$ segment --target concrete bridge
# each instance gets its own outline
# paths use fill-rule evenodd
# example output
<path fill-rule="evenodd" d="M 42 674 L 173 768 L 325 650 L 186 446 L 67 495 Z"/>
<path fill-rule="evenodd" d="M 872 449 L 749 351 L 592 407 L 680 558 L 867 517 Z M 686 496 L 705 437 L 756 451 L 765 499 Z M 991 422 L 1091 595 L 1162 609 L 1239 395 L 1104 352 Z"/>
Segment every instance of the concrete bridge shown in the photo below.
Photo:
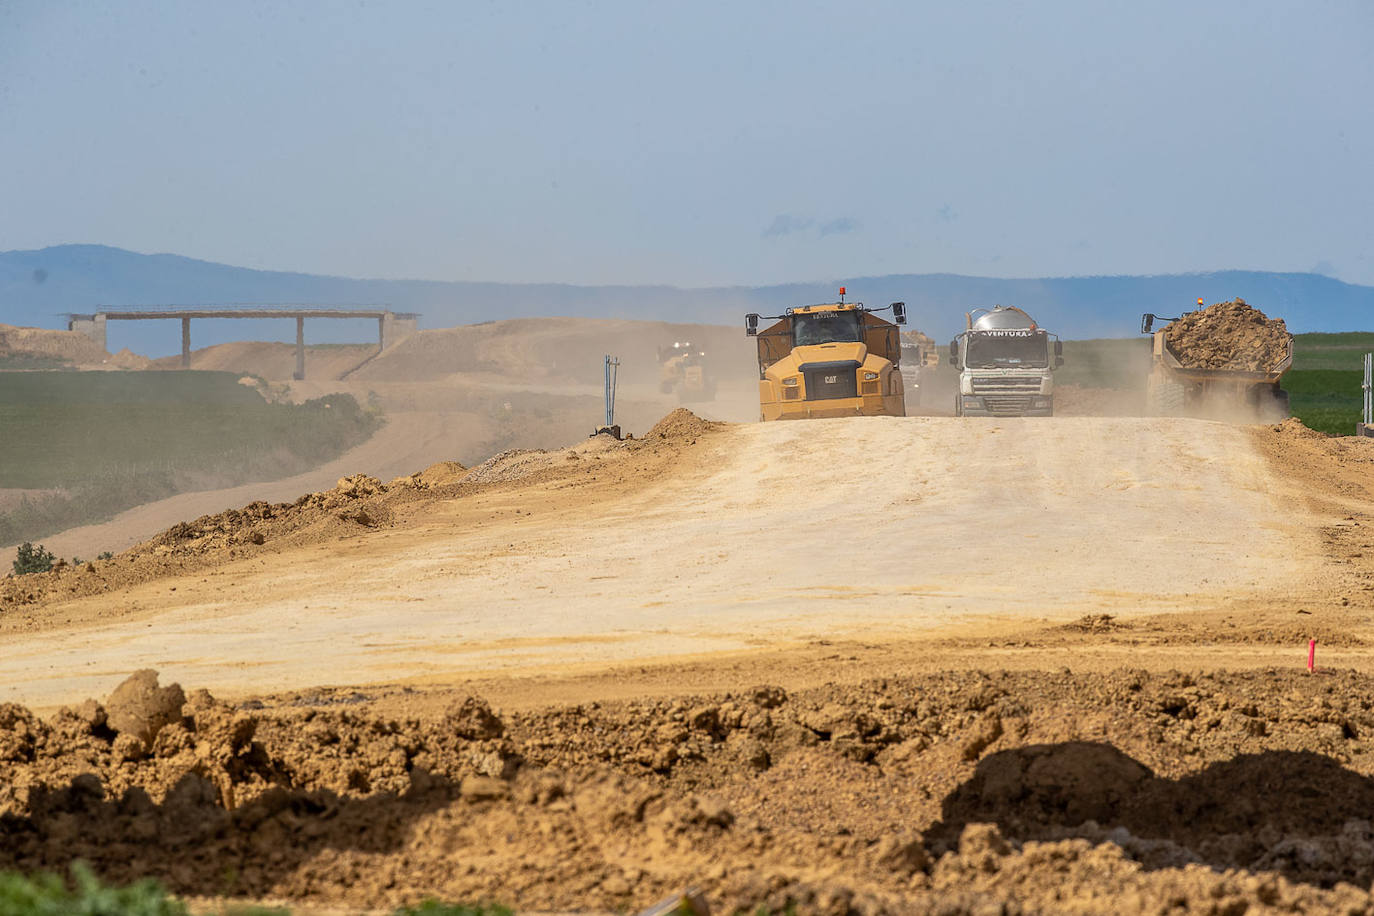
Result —
<path fill-rule="evenodd" d="M 418 313 L 394 312 L 388 308 L 306 305 L 225 306 L 192 306 L 136 307 L 103 309 L 93 313 L 68 315 L 68 330 L 80 332 L 107 349 L 107 322 L 119 320 L 180 320 L 182 332 L 182 366 L 189 369 L 191 349 L 191 320 L 196 319 L 220 319 L 273 318 L 294 319 L 296 323 L 296 366 L 294 378 L 304 379 L 305 352 L 304 325 L 306 319 L 377 319 L 379 352 L 414 334 L 417 329 Z"/>

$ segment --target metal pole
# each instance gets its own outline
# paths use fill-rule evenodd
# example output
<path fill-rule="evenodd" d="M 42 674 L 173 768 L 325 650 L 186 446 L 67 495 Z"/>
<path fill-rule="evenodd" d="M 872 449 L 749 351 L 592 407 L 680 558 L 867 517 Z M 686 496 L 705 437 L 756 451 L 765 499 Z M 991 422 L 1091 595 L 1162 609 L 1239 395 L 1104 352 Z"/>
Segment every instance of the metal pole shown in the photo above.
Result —
<path fill-rule="evenodd" d="M 614 406 L 619 362 L 618 358 L 606 355 L 604 361 L 606 421 L 604 425 L 608 428 L 614 426 Z"/>
<path fill-rule="evenodd" d="M 190 319 L 188 316 L 181 319 L 182 327 L 182 369 L 189 369 L 191 364 L 191 352 Z"/>
<path fill-rule="evenodd" d="M 1364 360 L 1364 374 L 1363 391 L 1364 395 L 1363 416 L 1363 421 L 1366 427 L 1374 426 L 1374 353 L 1367 353 Z"/>
<path fill-rule="evenodd" d="M 303 380 L 305 376 L 304 324 L 304 316 L 296 315 L 296 366 L 294 376 L 295 380 Z"/>

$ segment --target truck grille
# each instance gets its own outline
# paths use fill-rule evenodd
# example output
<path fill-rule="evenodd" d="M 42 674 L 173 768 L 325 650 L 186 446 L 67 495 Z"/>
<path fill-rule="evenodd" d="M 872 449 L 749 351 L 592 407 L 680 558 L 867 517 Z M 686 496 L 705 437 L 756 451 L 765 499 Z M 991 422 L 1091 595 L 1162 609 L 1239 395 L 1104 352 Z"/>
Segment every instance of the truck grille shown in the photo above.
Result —
<path fill-rule="evenodd" d="M 1033 398 L 1039 394 L 1041 386 L 1041 379 L 1035 378 L 998 376 L 982 377 L 975 376 L 971 383 L 973 393 L 982 397 L 986 410 L 995 415 L 1018 415 L 1029 409 Z"/>
<path fill-rule="evenodd" d="M 799 368 L 803 374 L 807 400 L 822 400 L 857 397 L 857 371 L 861 363 L 852 360 L 802 364 Z"/>
<path fill-rule="evenodd" d="M 974 394 L 983 395 L 1017 394 L 1024 393 L 1034 395 L 1039 393 L 1041 386 L 1041 379 L 1030 377 L 1013 377 L 1001 376 L 981 377 L 975 376 L 972 380 L 972 390 Z"/>

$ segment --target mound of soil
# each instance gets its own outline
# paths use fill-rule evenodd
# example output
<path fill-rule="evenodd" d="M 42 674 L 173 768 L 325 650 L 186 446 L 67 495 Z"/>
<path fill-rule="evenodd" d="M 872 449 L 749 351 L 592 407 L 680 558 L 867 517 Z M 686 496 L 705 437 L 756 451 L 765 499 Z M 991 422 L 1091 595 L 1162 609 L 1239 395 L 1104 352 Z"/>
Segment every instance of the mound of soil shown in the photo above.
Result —
<path fill-rule="evenodd" d="M 1283 319 L 1268 319 L 1263 313 L 1238 298 L 1229 302 L 1218 303 L 1179 318 L 1165 328 L 1165 339 L 1181 364 L 1186 368 L 1267 371 L 1276 368 L 1287 354 L 1289 335 Z"/>
<path fill-rule="evenodd" d="M 105 362 L 107 367 L 128 370 L 145 370 L 151 367 L 153 362 L 150 358 L 136 353 L 126 347 L 111 355 Z"/>
<path fill-rule="evenodd" d="M 428 897 L 499 900 L 529 909 L 628 911 L 695 884 L 724 912 L 771 910 L 837 914 L 1017 912 L 1374 912 L 1374 825 L 1374 678 L 1342 671 L 1319 676 L 1273 671 L 1196 676 L 1119 671 L 1105 674 L 957 673 L 788 692 L 778 688 L 503 713 L 472 696 L 427 697 L 426 715 L 396 718 L 371 713 L 367 694 L 283 698 L 230 706 L 196 690 L 142 750 L 112 728 L 117 697 L 40 720 L 19 706 L 0 705 L 0 868 L 58 868 L 79 856 L 112 881 L 155 875 L 180 893 L 264 897 L 387 908 Z M 151 672 L 139 672 L 138 690 L 157 682 Z"/>
<path fill-rule="evenodd" d="M 704 420 L 688 409 L 679 407 L 668 414 L 651 428 L 644 438 L 649 439 L 691 441 L 721 426 L 718 422 Z"/>

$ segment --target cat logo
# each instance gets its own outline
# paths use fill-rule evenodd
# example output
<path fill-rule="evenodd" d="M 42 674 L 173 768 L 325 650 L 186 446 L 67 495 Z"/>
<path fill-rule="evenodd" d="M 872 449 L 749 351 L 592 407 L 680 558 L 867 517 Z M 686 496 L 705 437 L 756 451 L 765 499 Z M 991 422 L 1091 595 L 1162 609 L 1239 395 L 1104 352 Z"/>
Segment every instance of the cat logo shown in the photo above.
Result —
<path fill-rule="evenodd" d="M 835 384 L 838 379 L 838 375 L 830 375 L 824 377 L 825 384 Z"/>

